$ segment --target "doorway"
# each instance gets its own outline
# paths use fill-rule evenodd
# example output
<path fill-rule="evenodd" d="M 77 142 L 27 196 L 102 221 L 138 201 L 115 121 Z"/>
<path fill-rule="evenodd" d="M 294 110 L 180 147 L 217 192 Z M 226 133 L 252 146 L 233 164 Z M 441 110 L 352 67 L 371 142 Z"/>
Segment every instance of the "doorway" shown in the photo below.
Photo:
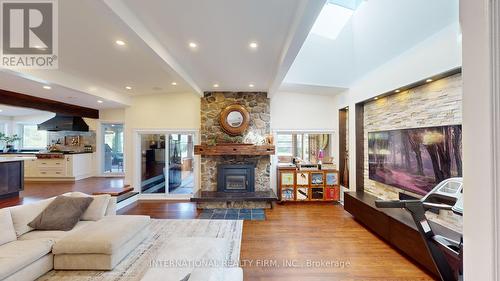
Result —
<path fill-rule="evenodd" d="M 103 147 L 103 155 L 101 161 L 102 172 L 106 175 L 113 174 L 123 175 L 124 171 L 124 141 L 124 125 L 120 123 L 102 123 L 101 128 Z"/>

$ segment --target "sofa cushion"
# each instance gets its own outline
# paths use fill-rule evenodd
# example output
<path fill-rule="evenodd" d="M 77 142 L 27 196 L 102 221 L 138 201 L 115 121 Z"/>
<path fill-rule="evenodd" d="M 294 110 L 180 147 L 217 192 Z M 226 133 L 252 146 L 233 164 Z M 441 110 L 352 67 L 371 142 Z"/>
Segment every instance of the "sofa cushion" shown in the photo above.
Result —
<path fill-rule="evenodd" d="M 51 202 L 33 221 L 28 224 L 32 228 L 40 230 L 58 230 L 69 231 L 76 225 L 85 211 L 93 200 L 93 198 L 87 197 L 76 198 L 64 196 L 57 196 L 54 201 Z"/>
<path fill-rule="evenodd" d="M 0 245 L 16 240 L 16 234 L 12 220 L 11 214 L 9 209 L 0 209 Z"/>
<path fill-rule="evenodd" d="M 71 233 L 60 240 L 53 248 L 53 253 L 57 255 L 60 254 L 107 254 L 111 255 L 119 250 L 120 247 L 135 236 L 141 231 L 149 226 L 150 218 L 147 216 L 135 216 L 127 215 L 125 216 L 107 216 L 82 230 Z"/>
<path fill-rule="evenodd" d="M 17 240 L 0 246 L 0 280 L 2 280 L 46 255 L 50 253 L 53 245 L 53 241 L 41 239 L 37 239 L 35 240 L 29 240 L 21 241 Z"/>
<path fill-rule="evenodd" d="M 37 202 L 25 205 L 16 206 L 8 208 L 10 210 L 15 231 L 18 237 L 34 229 L 27 225 L 44 210 L 55 198 L 50 198 L 43 200 Z"/>
<path fill-rule="evenodd" d="M 105 216 L 111 196 L 107 194 L 99 195 L 90 195 L 80 192 L 72 192 L 70 196 L 73 197 L 90 197 L 94 199 L 90 205 L 81 218 L 81 220 L 90 221 L 97 221 L 101 219 Z"/>
<path fill-rule="evenodd" d="M 56 242 L 63 238 L 64 237 L 76 231 L 78 231 L 85 227 L 94 223 L 95 222 L 89 221 L 79 221 L 75 226 L 74 228 L 69 231 L 48 230 L 35 230 L 24 234 L 17 239 L 22 240 L 44 239 L 48 239 L 53 241 Z"/>

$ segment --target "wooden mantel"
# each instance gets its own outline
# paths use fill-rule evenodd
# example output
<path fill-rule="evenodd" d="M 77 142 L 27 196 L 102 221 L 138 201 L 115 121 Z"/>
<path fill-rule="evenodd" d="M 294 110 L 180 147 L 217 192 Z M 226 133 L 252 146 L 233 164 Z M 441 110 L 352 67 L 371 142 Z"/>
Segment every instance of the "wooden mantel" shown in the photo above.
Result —
<path fill-rule="evenodd" d="M 195 155 L 215 156 L 236 155 L 275 155 L 275 145 L 263 145 L 241 144 L 236 143 L 234 144 L 219 144 L 211 146 L 205 144 L 199 145 L 195 145 L 194 150 Z"/>

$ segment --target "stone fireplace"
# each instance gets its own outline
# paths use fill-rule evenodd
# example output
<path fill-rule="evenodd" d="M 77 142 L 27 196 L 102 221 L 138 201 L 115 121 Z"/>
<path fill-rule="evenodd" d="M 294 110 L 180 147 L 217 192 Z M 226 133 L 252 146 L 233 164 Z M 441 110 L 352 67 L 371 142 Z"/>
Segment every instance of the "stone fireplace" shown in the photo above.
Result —
<path fill-rule="evenodd" d="M 201 192 L 217 192 L 236 193 L 270 191 L 270 155 L 219 155 L 215 156 L 201 155 Z M 201 126 L 200 135 L 202 144 L 225 142 L 229 137 L 221 127 L 218 121 L 220 112 L 229 105 L 238 104 L 246 108 L 250 115 L 249 127 L 241 137 L 247 143 L 249 136 L 257 136 L 264 137 L 270 133 L 270 102 L 265 92 L 206 92 L 201 101 Z M 198 208 L 238 208 L 256 208 L 269 207 L 265 202 L 259 202 L 208 202 L 198 203 Z M 247 182 L 242 182 L 244 176 Z M 244 184 L 245 190 L 242 190 Z"/>

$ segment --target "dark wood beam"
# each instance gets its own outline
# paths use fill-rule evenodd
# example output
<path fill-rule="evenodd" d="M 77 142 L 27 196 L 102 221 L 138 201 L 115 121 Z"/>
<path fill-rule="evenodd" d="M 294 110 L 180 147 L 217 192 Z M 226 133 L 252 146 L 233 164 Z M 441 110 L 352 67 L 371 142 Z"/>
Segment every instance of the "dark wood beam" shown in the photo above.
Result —
<path fill-rule="evenodd" d="M 23 94 L 0 89 L 0 104 L 3 104 L 13 106 L 29 108 L 46 111 L 52 112 L 58 114 L 72 116 L 77 116 L 98 119 L 99 117 L 99 111 L 95 109 L 69 104 L 47 99 L 37 97 Z"/>

